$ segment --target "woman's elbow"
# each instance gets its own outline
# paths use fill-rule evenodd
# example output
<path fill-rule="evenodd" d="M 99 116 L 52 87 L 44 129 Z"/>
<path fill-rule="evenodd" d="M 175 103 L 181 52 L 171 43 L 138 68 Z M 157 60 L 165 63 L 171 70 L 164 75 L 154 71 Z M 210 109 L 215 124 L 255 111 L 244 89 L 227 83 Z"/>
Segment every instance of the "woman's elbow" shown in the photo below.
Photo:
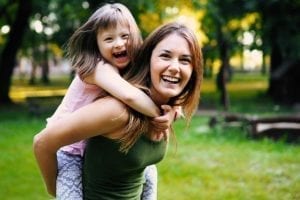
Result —
<path fill-rule="evenodd" d="M 43 141 L 42 136 L 39 132 L 39 134 L 36 134 L 33 139 L 33 150 L 36 155 L 37 153 L 42 146 L 43 146 Z"/>
<path fill-rule="evenodd" d="M 44 151 L 50 152 L 49 151 L 51 150 L 49 146 L 50 143 L 48 142 L 47 141 L 46 135 L 44 133 L 40 132 L 41 133 L 36 134 L 33 139 L 33 150 L 36 156 L 37 155 L 41 152 Z"/>

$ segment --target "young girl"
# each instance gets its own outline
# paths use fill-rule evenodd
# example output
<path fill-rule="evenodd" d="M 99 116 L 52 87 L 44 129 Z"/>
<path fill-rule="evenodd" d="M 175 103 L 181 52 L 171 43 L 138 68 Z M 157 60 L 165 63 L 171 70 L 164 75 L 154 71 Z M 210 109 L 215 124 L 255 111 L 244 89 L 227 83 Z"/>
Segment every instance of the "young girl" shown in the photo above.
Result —
<path fill-rule="evenodd" d="M 55 121 L 102 96 L 106 92 L 116 97 L 135 110 L 155 119 L 152 121 L 155 125 L 157 133 L 161 133 L 169 127 L 169 120 L 162 116 L 160 118 L 160 110 L 145 93 L 130 84 L 120 76 L 125 71 L 131 60 L 136 53 L 142 42 L 141 36 L 137 25 L 130 11 L 124 5 L 117 3 L 104 5 L 94 12 L 87 22 L 80 27 L 71 37 L 67 46 L 68 53 L 72 66 L 75 67 L 77 73 L 68 90 L 64 98 L 52 117 L 47 119 L 48 125 Z M 70 145 L 63 147 L 57 152 L 58 172 L 53 171 L 53 176 L 57 175 L 56 182 L 50 183 L 54 187 L 47 188 L 50 194 L 56 195 L 57 199 L 82 199 L 82 180 L 81 176 L 82 162 L 82 157 L 84 152 L 85 142 L 81 141 Z M 145 176 L 147 184 L 153 186 L 146 189 L 144 199 L 156 199 L 156 168 L 154 165 L 147 168 Z"/>

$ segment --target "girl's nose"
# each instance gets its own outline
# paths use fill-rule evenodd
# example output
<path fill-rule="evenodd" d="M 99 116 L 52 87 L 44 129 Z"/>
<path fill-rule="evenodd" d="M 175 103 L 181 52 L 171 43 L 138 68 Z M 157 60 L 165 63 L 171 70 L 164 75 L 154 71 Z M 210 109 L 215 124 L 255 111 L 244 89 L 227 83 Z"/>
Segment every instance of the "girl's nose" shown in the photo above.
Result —
<path fill-rule="evenodd" d="M 125 43 L 125 41 L 121 38 L 117 38 L 115 42 L 115 47 L 117 48 L 122 47 Z"/>

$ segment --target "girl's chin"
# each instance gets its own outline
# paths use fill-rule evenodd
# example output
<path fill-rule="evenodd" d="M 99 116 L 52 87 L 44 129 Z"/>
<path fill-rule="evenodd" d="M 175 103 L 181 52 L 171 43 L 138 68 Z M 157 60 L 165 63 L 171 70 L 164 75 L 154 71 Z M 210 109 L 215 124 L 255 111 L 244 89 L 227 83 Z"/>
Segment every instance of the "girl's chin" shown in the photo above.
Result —
<path fill-rule="evenodd" d="M 124 63 L 120 64 L 119 63 L 114 65 L 115 66 L 119 69 L 123 69 L 127 67 L 128 65 L 128 63 Z"/>
<path fill-rule="evenodd" d="M 128 66 L 129 62 L 129 60 L 125 60 L 127 61 L 124 61 L 120 62 L 122 61 L 118 62 L 118 61 L 113 63 L 113 65 L 120 69 L 122 69 Z"/>

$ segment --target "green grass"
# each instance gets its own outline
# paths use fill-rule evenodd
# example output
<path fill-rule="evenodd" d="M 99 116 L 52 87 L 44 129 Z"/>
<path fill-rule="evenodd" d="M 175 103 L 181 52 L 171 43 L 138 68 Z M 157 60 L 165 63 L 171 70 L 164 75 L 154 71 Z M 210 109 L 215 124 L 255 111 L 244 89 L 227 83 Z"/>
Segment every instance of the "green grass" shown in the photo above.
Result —
<path fill-rule="evenodd" d="M 46 194 L 41 177 L 38 170 L 32 151 L 32 137 L 44 126 L 45 118 L 47 116 L 35 117 L 29 116 L 26 106 L 18 106 L 11 108 L 1 108 L 0 113 L 1 113 L 0 122 L 0 170 L 0 189 L 1 199 L 14 200 L 20 200 L 47 199 L 51 198 Z"/>
<path fill-rule="evenodd" d="M 282 141 L 273 141 L 268 139 L 256 140 L 248 138 L 243 130 L 238 127 L 228 127 L 216 126 L 213 130 L 208 127 L 209 116 L 194 116 L 189 129 L 185 129 L 183 121 L 175 122 L 176 142 L 172 141 L 168 153 L 163 161 L 158 164 L 159 176 L 159 200 L 194 200 L 198 199 L 221 200 L 225 199 L 250 200 L 254 199 L 263 200 L 300 199 L 300 144 L 289 144 Z M 46 194 L 44 186 L 32 153 L 32 138 L 45 124 L 45 118 L 51 114 L 51 110 L 37 117 L 29 114 L 27 106 L 23 104 L 19 106 L 0 108 L 0 192 L 1 200 L 42 200 L 52 198 Z M 279 107 L 270 101 L 263 94 L 267 86 L 265 78 L 260 77 L 249 78 L 249 80 L 238 78 L 229 84 L 230 94 L 232 95 L 230 111 L 264 115 L 284 114 L 295 112 L 290 108 Z M 217 95 L 214 91 L 213 80 L 205 80 L 203 90 L 203 104 L 209 102 L 213 108 L 219 108 L 217 102 Z M 16 91 L 22 87 L 27 91 L 35 91 L 36 87 L 27 86 L 23 83 L 16 82 L 12 93 L 18 96 Z M 65 89 L 62 82 L 45 87 L 37 86 L 39 91 L 43 91 L 43 87 L 50 90 Z M 259 85 L 255 88 L 249 87 L 251 83 Z"/>
<path fill-rule="evenodd" d="M 203 117 L 195 117 L 192 122 L 191 127 L 185 132 L 182 131 L 182 122 L 176 123 L 177 139 L 177 146 L 172 144 L 168 154 L 164 161 L 159 164 L 159 199 L 184 199 L 188 200 L 199 199 L 210 199 L 214 200 L 233 199 L 270 199 L 274 200 L 283 199 L 295 199 L 300 198 L 299 194 L 300 188 L 300 147 L 296 145 L 290 145 L 280 141 L 276 142 L 267 139 L 261 140 L 252 140 L 246 137 L 239 128 L 228 128 L 224 131 L 216 129 L 210 130 L 207 126 L 207 118 Z"/>

